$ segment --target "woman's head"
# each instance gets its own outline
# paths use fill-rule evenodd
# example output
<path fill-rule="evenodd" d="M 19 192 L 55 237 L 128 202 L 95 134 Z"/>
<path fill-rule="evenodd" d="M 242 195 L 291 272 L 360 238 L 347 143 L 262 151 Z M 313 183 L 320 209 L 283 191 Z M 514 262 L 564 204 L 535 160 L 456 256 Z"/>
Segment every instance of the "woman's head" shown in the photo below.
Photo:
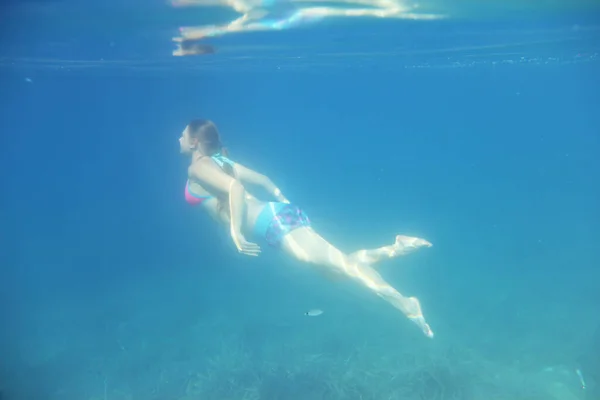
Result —
<path fill-rule="evenodd" d="M 217 153 L 222 152 L 223 148 L 218 130 L 216 126 L 212 121 L 204 119 L 195 119 L 190 122 L 184 130 L 179 140 L 182 153 L 190 153 L 197 150 L 204 155 L 211 156 Z"/>
<path fill-rule="evenodd" d="M 200 152 L 200 158 L 206 156 L 210 157 L 215 156 L 219 153 L 227 158 L 228 154 L 227 150 L 223 147 L 217 127 L 212 121 L 203 119 L 195 119 L 190 122 L 183 131 L 179 140 L 181 152 L 185 154 L 193 154 L 196 152 Z M 234 178 L 236 178 L 236 174 L 234 168 L 230 163 L 224 162 L 220 166 L 224 172 Z M 220 196 L 219 199 L 219 212 L 226 209 L 224 205 L 227 204 L 227 197 Z M 193 163 L 195 158 L 193 156 Z"/>

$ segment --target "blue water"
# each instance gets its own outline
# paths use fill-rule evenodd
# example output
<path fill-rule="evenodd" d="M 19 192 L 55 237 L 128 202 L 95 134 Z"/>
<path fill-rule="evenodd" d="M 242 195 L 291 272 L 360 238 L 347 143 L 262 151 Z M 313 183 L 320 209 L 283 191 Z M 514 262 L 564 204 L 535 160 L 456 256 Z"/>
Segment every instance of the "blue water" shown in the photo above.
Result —
<path fill-rule="evenodd" d="M 539 7 L 496 4 L 484 12 L 465 2 L 454 6 L 448 19 L 432 21 L 329 19 L 287 30 L 225 36 L 206 40 L 217 53 L 194 57 L 173 57 L 171 39 L 182 25 L 226 22 L 231 15 L 216 9 L 173 9 L 165 4 L 27 3 L 2 5 L 3 35 L 0 44 L 0 177 L 0 399 L 81 400 L 371 399 L 442 400 L 591 400 L 600 398 L 600 284 L 598 243 L 600 239 L 600 79 L 600 13 L 585 2 Z M 180 155 L 177 139 L 190 118 L 214 119 L 234 159 L 269 176 L 293 202 L 303 206 L 318 232 L 346 252 L 392 243 L 396 233 L 423 237 L 434 243 L 431 248 L 383 263 L 377 270 L 401 293 L 419 298 L 436 338 L 428 340 L 410 321 L 364 288 L 343 280 L 330 280 L 319 271 L 267 249 L 256 259 L 237 254 L 227 233 L 183 200 L 188 160 Z M 316 307 L 325 312 L 314 319 L 303 314 Z"/>

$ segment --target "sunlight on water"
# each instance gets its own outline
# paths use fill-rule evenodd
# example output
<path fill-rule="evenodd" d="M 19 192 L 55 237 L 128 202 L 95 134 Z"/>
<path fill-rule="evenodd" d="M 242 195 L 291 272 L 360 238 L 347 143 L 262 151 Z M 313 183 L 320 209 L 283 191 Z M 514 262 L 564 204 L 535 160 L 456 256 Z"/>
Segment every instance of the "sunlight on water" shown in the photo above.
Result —
<path fill-rule="evenodd" d="M 366 18 L 428 20 L 441 19 L 443 15 L 423 12 L 419 12 L 419 4 L 410 4 L 404 0 L 293 0 L 286 2 L 251 0 L 174 0 L 173 7 L 211 7 L 218 6 L 230 8 L 241 15 L 227 23 L 219 25 L 204 25 L 180 28 L 180 36 L 173 38 L 179 45 L 172 55 L 179 56 L 204 54 L 213 52 L 209 46 L 197 44 L 195 41 L 211 37 L 217 37 L 232 33 L 279 30 L 291 28 L 328 18 L 354 18 L 359 17 Z"/>
<path fill-rule="evenodd" d="M 356 0 L 172 0 L 171 5 L 175 8 L 215 8 L 228 9 L 238 14 L 228 22 L 203 24 L 192 26 L 179 27 L 179 35 L 173 38 L 177 45 L 172 55 L 183 56 L 213 53 L 214 49 L 209 45 L 199 43 L 200 40 L 234 34 L 263 31 L 279 31 L 321 22 L 327 19 L 367 20 L 398 19 L 426 21 L 457 18 L 484 18 L 514 12 L 557 13 L 575 10 L 581 11 L 598 5 L 594 0 L 580 0 L 562 1 L 558 0 L 518 1 L 507 0 L 493 1 L 456 0 L 452 1 L 429 0 Z"/>
<path fill-rule="evenodd" d="M 176 69 L 183 72 L 258 70 L 309 70 L 318 71 L 354 69 L 396 70 L 400 69 L 461 68 L 484 66 L 557 65 L 600 61 L 600 26 L 594 19 L 578 20 L 592 3 L 588 0 L 559 1 L 539 0 L 539 10 L 533 2 L 453 0 L 352 0 L 170 0 L 159 5 L 118 6 L 95 3 L 97 8 L 88 9 L 66 2 L 44 4 L 28 3 L 7 9 L 7 20 L 26 34 L 35 33 L 30 42 L 19 40 L 4 43 L 0 57 L 0 67 L 26 71 L 49 70 L 70 73 L 92 69 L 98 72 L 116 70 L 126 73 L 159 73 Z M 516 10 L 516 21 L 528 21 L 514 24 L 506 17 L 501 24 L 486 23 L 488 17 L 509 14 Z M 580 17 L 550 23 L 542 16 L 551 13 L 559 17 L 575 9 Z"/>

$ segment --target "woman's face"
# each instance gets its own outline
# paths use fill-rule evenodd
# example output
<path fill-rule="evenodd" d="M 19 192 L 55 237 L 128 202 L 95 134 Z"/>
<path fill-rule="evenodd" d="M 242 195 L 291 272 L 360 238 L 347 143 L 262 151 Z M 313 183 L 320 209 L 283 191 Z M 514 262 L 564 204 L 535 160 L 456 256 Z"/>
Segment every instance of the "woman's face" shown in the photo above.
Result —
<path fill-rule="evenodd" d="M 191 154 L 194 150 L 196 147 L 196 141 L 191 138 L 186 127 L 183 131 L 179 139 L 180 147 L 180 152 L 183 154 Z"/>

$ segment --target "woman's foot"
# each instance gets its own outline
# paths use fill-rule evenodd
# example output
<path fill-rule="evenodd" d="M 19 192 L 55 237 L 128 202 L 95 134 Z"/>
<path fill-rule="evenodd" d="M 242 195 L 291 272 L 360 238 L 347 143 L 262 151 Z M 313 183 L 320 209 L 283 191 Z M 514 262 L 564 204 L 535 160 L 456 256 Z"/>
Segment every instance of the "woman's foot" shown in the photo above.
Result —
<path fill-rule="evenodd" d="M 426 322 L 422 313 L 420 303 L 416 297 L 408 297 L 405 306 L 405 315 L 421 329 L 425 335 L 429 338 L 433 338 L 434 334 L 430 327 Z"/>
<path fill-rule="evenodd" d="M 426 240 L 421 238 L 401 235 L 397 235 L 395 243 L 391 247 L 391 252 L 390 257 L 406 255 L 417 250 L 422 247 L 430 247 L 433 245 Z"/>

